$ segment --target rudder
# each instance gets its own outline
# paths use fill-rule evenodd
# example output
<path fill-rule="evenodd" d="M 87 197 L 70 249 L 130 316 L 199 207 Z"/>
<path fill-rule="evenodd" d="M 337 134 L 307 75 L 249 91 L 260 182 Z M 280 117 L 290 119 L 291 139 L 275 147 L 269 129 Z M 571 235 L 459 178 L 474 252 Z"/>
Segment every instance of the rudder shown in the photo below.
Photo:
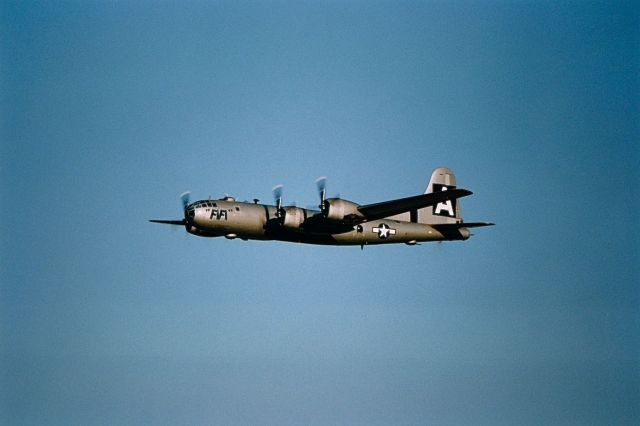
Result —
<path fill-rule="evenodd" d="M 459 201 L 454 199 L 439 203 L 433 206 L 417 210 L 418 222 L 425 224 L 453 224 L 462 222 L 462 218 Z M 433 172 L 424 194 L 443 191 L 456 188 L 456 179 L 454 173 L 449 169 L 445 167 L 438 167 Z"/>

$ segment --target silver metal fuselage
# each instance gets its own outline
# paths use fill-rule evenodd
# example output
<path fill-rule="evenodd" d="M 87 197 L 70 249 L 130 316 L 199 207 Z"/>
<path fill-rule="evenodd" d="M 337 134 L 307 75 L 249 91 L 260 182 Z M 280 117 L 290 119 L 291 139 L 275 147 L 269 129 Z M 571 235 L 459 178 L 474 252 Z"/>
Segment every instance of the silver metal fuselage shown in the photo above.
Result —
<path fill-rule="evenodd" d="M 223 200 L 206 200 L 198 201 L 187 206 L 185 227 L 189 233 L 204 237 L 217 237 L 224 236 L 229 239 L 276 240 L 303 243 L 333 245 L 368 245 L 394 243 L 414 244 L 419 242 L 453 240 L 466 240 L 470 234 L 466 228 L 462 228 L 454 235 L 445 235 L 430 225 L 411 221 L 409 212 L 387 218 L 360 223 L 356 225 L 340 222 L 328 224 L 319 210 L 300 209 L 304 216 L 304 221 L 299 228 L 289 228 L 281 224 L 277 214 L 278 210 L 276 206 L 234 201 L 232 198 Z"/>

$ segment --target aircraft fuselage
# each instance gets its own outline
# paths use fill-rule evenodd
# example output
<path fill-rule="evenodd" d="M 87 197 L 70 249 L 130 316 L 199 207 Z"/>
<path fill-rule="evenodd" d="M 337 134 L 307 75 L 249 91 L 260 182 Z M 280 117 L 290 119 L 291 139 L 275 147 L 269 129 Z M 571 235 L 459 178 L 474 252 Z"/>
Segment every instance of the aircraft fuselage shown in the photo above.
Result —
<path fill-rule="evenodd" d="M 277 240 L 304 243 L 334 245 L 369 245 L 391 243 L 399 243 L 414 244 L 419 242 L 453 240 L 466 240 L 470 234 L 466 228 L 459 228 L 456 233 L 441 232 L 432 226 L 400 219 L 405 218 L 410 219 L 409 214 L 359 223 L 355 225 L 345 222 L 328 223 L 320 211 L 299 208 L 304 220 L 297 228 L 284 226 L 279 222 L 277 206 L 225 200 L 201 200 L 187 206 L 185 227 L 190 234 L 205 237 L 219 237 L 261 240 Z"/>
<path fill-rule="evenodd" d="M 446 167 L 439 167 L 434 170 L 423 194 L 362 205 L 339 197 L 326 198 L 325 177 L 316 180 L 320 202 L 317 210 L 282 205 L 282 184 L 272 188 L 276 205 L 258 204 L 257 198 L 254 203 L 237 201 L 232 197 L 227 196 L 219 200 L 203 200 L 190 203 L 188 191 L 181 195 L 184 218 L 179 220 L 167 220 L 155 219 L 149 221 L 164 224 L 182 226 L 191 234 L 204 237 L 225 237 L 229 239 L 258 240 L 273 240 L 302 243 L 330 245 L 371 245 L 401 243 L 413 245 L 419 242 L 465 240 L 472 236 L 468 229 L 494 225 L 486 222 L 464 222 L 461 213 L 459 199 L 471 195 L 471 191 L 457 187 L 454 173 Z"/>

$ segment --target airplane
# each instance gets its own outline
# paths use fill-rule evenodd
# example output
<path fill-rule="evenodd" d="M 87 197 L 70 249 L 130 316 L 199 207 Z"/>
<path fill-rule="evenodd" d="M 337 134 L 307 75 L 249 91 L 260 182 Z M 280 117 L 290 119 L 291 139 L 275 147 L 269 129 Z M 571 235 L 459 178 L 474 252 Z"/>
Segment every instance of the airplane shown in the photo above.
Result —
<path fill-rule="evenodd" d="M 467 240 L 472 234 L 469 229 L 495 225 L 487 222 L 463 222 L 458 199 L 473 194 L 465 189 L 457 188 L 455 175 L 449 168 L 438 167 L 433 172 L 424 194 L 371 204 L 361 205 L 342 198 L 326 198 L 326 177 L 319 178 L 316 182 L 320 198 L 319 210 L 282 205 L 282 184 L 272 188 L 276 205 L 259 204 L 257 198 L 250 202 L 239 202 L 229 195 L 219 199 L 200 200 L 190 204 L 188 191 L 181 195 L 183 206 L 184 218 L 179 220 L 149 220 L 154 223 L 184 226 L 188 233 L 202 237 L 224 237 L 228 239 L 257 240 L 273 240 L 309 244 L 358 246 L 400 243 L 416 245 L 421 242 Z"/>

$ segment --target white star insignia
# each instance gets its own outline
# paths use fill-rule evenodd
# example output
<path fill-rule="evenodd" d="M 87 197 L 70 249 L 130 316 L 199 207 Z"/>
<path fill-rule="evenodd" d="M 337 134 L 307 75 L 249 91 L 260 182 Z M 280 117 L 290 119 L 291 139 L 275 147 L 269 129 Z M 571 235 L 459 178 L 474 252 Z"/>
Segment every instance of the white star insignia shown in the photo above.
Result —
<path fill-rule="evenodd" d="M 387 224 L 383 223 L 376 227 L 372 228 L 372 232 L 377 233 L 378 233 L 378 237 L 381 239 L 385 239 L 389 237 L 389 235 L 395 235 L 397 230 L 390 228 Z"/>

